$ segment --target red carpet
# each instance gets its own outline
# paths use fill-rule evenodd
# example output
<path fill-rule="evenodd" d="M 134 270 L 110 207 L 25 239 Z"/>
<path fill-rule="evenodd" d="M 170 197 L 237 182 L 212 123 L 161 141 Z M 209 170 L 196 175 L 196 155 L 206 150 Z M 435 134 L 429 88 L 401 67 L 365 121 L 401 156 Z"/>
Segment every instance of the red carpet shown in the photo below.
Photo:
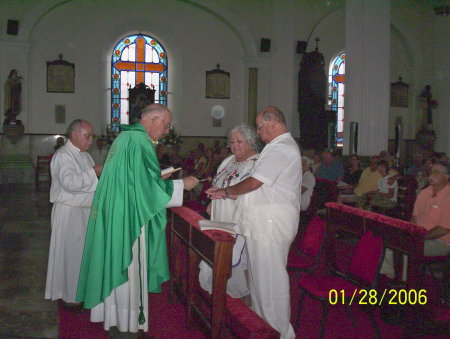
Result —
<path fill-rule="evenodd" d="M 199 339 L 208 337 L 206 334 L 195 328 L 189 331 L 185 327 L 185 307 L 179 302 L 171 304 L 168 299 L 168 283 L 164 283 L 162 294 L 149 294 L 149 302 L 150 320 L 149 331 L 145 336 L 153 336 L 157 338 L 192 338 Z M 375 338 L 373 330 L 368 317 L 365 313 L 361 312 L 357 305 L 351 306 L 355 318 L 356 326 L 353 326 L 344 305 L 330 307 L 324 337 L 333 339 L 342 338 L 348 339 Z M 60 304 L 58 315 L 59 338 L 99 339 L 108 338 L 108 333 L 102 329 L 103 323 L 91 323 L 89 319 L 90 311 L 85 311 L 79 314 L 63 309 Z M 320 303 L 306 297 L 301 315 L 299 328 L 297 332 L 297 338 L 318 338 L 322 308 Z M 391 326 L 381 320 L 379 310 L 375 310 L 376 320 L 383 339 L 398 338 L 403 337 L 403 330 L 401 326 Z M 295 320 L 298 297 L 298 289 L 295 283 L 295 276 L 291 273 L 291 282 L 292 324 Z M 436 281 L 429 280 L 426 287 L 429 298 L 437 299 L 438 286 Z M 342 244 L 338 249 L 337 257 L 346 258 L 351 257 L 351 248 Z M 324 272 L 325 265 L 323 257 L 317 272 Z M 344 259 L 340 263 L 343 267 L 347 264 Z M 427 338 L 440 338 L 435 335 Z"/>
<path fill-rule="evenodd" d="M 170 304 L 168 298 L 168 283 L 164 283 L 161 294 L 149 294 L 149 309 L 150 313 L 149 330 L 145 336 L 154 336 L 158 338 L 190 338 L 194 339 L 208 338 L 205 334 L 198 330 L 194 330 L 188 331 L 185 327 L 185 310 L 182 304 L 178 303 Z M 108 338 L 108 332 L 103 330 L 103 323 L 93 323 L 89 321 L 90 313 L 88 309 L 80 313 L 74 313 L 63 308 L 60 303 L 58 310 L 58 332 L 60 338 L 95 339 L 99 339 Z"/>

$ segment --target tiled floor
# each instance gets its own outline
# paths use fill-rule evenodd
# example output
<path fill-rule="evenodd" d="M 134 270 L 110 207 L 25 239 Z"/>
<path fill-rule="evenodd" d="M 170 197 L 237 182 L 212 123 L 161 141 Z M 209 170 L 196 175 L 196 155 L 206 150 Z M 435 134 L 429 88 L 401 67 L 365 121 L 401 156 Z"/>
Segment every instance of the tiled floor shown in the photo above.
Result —
<path fill-rule="evenodd" d="M 32 186 L 10 184 L 6 187 L 0 185 L 0 338 L 57 338 L 57 307 L 56 303 L 44 299 L 44 293 L 50 235 L 50 220 L 51 206 L 48 201 L 48 192 L 36 192 Z"/>

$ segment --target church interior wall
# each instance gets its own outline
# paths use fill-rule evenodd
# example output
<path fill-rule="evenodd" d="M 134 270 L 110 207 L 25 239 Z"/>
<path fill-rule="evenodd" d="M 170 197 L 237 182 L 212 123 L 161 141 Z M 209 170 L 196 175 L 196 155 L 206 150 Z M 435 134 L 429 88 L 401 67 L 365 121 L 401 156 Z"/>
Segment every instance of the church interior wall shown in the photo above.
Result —
<path fill-rule="evenodd" d="M 108 98 L 104 93 L 110 86 L 109 80 L 105 82 L 107 60 L 101 60 L 104 52 L 106 41 L 111 47 L 126 34 L 117 35 L 114 28 L 122 27 L 125 32 L 132 27 L 138 27 L 141 31 L 153 35 L 167 48 L 169 64 L 169 106 L 174 112 L 174 119 L 183 135 L 224 135 L 226 129 L 243 120 L 243 61 L 242 50 L 237 39 L 223 23 L 219 22 L 210 26 L 211 15 L 189 5 L 181 4 L 175 6 L 170 2 L 159 2 L 162 9 L 152 10 L 152 17 L 147 14 L 150 9 L 138 11 L 131 22 L 126 16 L 121 18 L 127 7 L 119 4 L 105 12 L 98 2 L 88 2 L 80 8 L 78 2 L 70 2 L 53 10 L 42 19 L 32 32 L 32 47 L 30 55 L 32 62 L 32 96 L 31 103 L 35 112 L 29 119 L 29 130 L 34 133 L 63 132 L 62 127 L 53 122 L 54 104 L 66 104 L 67 121 L 80 117 L 90 120 L 96 129 L 103 129 L 106 124 L 104 110 L 109 111 Z M 45 82 L 46 73 L 45 61 L 56 59 L 59 53 L 64 54 L 64 59 L 75 63 L 76 70 L 75 85 L 76 89 L 74 94 L 64 94 L 46 93 Z M 218 62 L 224 70 L 231 72 L 231 96 L 230 100 L 205 98 L 205 71 L 215 69 Z M 221 128 L 212 128 L 210 110 L 215 104 L 222 104 L 228 113 L 223 120 Z M 73 30 L 76 26 L 84 28 L 81 30 Z M 49 124 L 40 124 L 44 118 Z M 50 35 L 52 40 L 42 39 Z"/>
<path fill-rule="evenodd" d="M 279 20 L 278 2 L 269 0 L 253 1 L 222 0 L 210 1 L 196 0 L 134 1 L 132 10 L 128 1 L 42 0 L 23 2 L 4 0 L 1 5 L 0 28 L 0 83 L 4 84 L 10 70 L 16 68 L 25 78 L 23 84 L 23 110 L 20 117 L 26 124 L 26 133 L 61 134 L 72 119 L 82 117 L 92 121 L 97 132 L 103 131 L 109 118 L 109 53 L 115 43 L 126 34 L 139 30 L 155 37 L 166 47 L 169 58 L 169 107 L 174 111 L 174 121 L 180 134 L 188 136 L 223 136 L 228 128 L 239 122 L 247 120 L 248 67 L 258 67 L 258 110 L 271 102 L 282 93 L 281 108 L 289 110 L 291 129 L 294 136 L 298 137 L 297 95 L 298 69 L 302 57 L 294 52 L 298 40 L 309 40 L 308 51 L 315 49 L 315 36 L 320 38 L 319 49 L 325 56 L 326 72 L 331 58 L 345 48 L 345 1 L 322 2 L 299 0 L 291 0 L 286 23 Z M 418 0 L 417 7 L 403 1 L 391 1 L 392 22 L 395 29 L 391 35 L 390 80 L 395 83 L 400 75 L 410 86 L 409 108 L 390 108 L 389 138 L 393 138 L 395 117 L 401 116 L 405 127 L 404 139 L 413 139 L 417 128 L 418 112 L 417 97 L 426 84 L 431 84 L 434 97 L 439 99 L 439 107 L 434 111 L 437 131 L 439 137 L 437 149 L 446 152 L 450 146 L 448 87 L 448 47 L 445 43 L 449 28 L 447 17 L 436 17 L 429 6 L 425 8 Z M 65 59 L 76 64 L 75 94 L 46 93 L 46 61 L 56 60 L 60 52 Z M 231 96 L 230 100 L 205 98 L 205 71 L 213 69 L 218 62 L 224 70 L 231 72 Z M 270 38 L 272 42 L 271 52 L 265 53 L 257 52 L 249 56 L 240 30 L 245 25 L 247 35 L 258 48 L 261 38 Z M 221 127 L 212 127 L 211 108 L 217 104 L 224 105 L 226 112 Z M 29 36 L 20 30 L 17 37 L 5 34 L 7 19 L 18 19 L 23 29 L 29 28 Z M 66 105 L 66 124 L 54 124 L 54 109 L 57 104 Z M 290 77 L 281 89 L 278 78 L 272 77 L 280 66 L 289 68 L 289 72 L 283 72 Z M 209 5 L 223 8 L 224 13 L 235 17 L 241 27 L 227 20 L 220 13 L 204 9 Z M 279 61 L 280 48 L 289 48 L 287 64 Z M 286 83 L 294 87 L 285 93 Z"/>

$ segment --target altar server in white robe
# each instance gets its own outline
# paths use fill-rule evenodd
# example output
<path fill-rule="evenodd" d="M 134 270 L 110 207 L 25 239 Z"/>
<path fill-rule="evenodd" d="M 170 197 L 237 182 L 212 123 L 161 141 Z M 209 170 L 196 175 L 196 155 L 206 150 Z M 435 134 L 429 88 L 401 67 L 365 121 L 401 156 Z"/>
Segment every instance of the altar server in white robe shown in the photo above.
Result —
<path fill-rule="evenodd" d="M 247 252 L 248 270 L 252 309 L 281 334 L 281 338 L 295 339 L 295 334 L 290 321 L 290 303 L 289 278 L 286 268 L 289 249 L 298 229 L 300 206 L 300 195 L 302 180 L 302 166 L 298 145 L 287 130 L 284 114 L 277 107 L 269 106 L 258 114 L 256 119 L 257 131 L 261 139 L 266 145 L 261 153 L 249 178 L 225 189 L 211 188 L 207 192 L 213 198 L 227 198 L 234 195 L 238 195 L 236 210 L 236 220 L 240 229 L 238 233 L 245 236 Z"/>
<path fill-rule="evenodd" d="M 93 129 L 90 123 L 84 120 L 78 119 L 69 124 L 68 131 L 69 140 L 54 155 L 50 164 L 52 180 L 50 191 L 50 200 L 53 204 L 51 219 L 52 230 L 50 243 L 45 298 L 54 300 L 61 299 L 68 304 L 75 304 L 79 273 L 91 203 L 97 186 L 98 178 L 103 168 L 101 164 L 96 165 L 87 151 L 92 143 L 93 135 Z"/>

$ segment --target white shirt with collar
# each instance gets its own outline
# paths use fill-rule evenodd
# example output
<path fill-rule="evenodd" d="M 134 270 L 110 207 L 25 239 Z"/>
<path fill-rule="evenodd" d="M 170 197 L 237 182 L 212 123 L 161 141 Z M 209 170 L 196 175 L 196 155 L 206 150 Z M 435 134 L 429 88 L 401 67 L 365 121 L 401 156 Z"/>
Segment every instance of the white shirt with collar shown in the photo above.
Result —
<path fill-rule="evenodd" d="M 250 176 L 264 183 L 259 189 L 239 196 L 236 206 L 236 215 L 240 229 L 239 233 L 256 240 L 269 243 L 290 244 L 294 238 L 298 229 L 300 206 L 300 197 L 302 178 L 302 169 L 300 152 L 297 144 L 289 132 L 277 137 L 267 144 L 261 153 Z"/>

